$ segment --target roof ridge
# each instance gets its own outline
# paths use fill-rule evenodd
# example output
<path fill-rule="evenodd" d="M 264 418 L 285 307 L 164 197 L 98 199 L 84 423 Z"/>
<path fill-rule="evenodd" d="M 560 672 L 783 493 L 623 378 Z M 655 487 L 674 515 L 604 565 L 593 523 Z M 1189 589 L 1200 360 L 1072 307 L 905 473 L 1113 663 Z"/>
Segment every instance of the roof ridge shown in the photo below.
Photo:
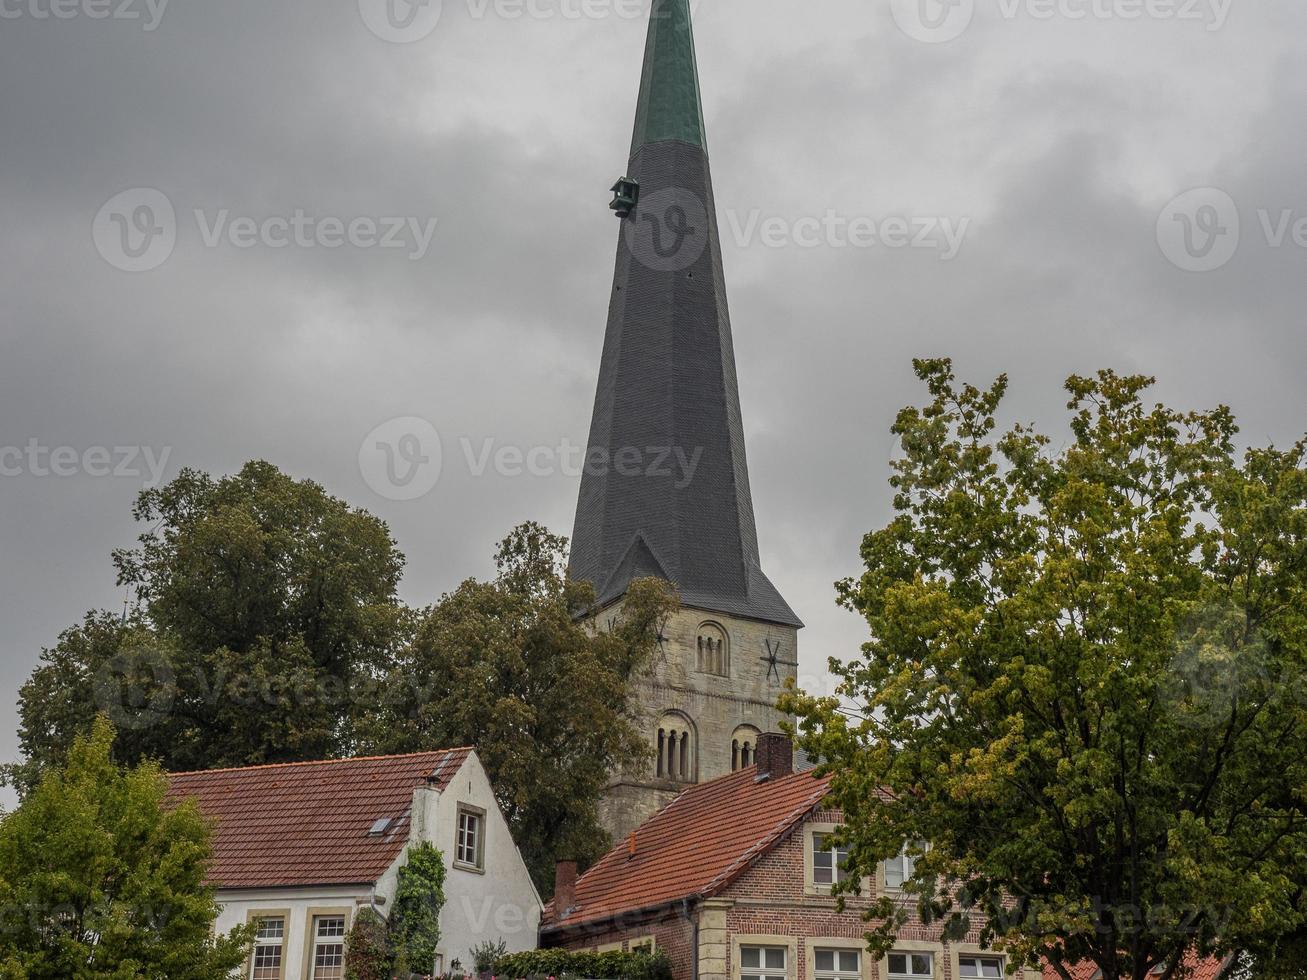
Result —
<path fill-rule="evenodd" d="M 291 768 L 406 759 L 416 758 L 422 756 L 448 755 L 459 752 L 471 752 L 476 750 L 469 745 L 450 748 L 443 748 L 416 752 L 387 755 L 356 756 L 339 759 L 306 760 L 297 762 L 271 763 L 248 766 L 227 767 L 203 770 L 192 770 L 164 773 L 169 778 L 184 776 L 192 776 Z"/>

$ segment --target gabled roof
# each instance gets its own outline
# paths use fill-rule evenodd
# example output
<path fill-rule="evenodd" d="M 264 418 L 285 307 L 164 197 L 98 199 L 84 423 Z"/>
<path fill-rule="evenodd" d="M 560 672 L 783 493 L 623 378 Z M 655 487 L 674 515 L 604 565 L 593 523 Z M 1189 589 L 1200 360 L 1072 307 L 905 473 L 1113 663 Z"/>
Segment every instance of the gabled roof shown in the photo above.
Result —
<path fill-rule="evenodd" d="M 170 774 L 169 800 L 195 799 L 203 814 L 216 822 L 213 863 L 208 881 L 219 888 L 261 888 L 374 883 L 401 853 L 409 838 L 409 815 L 415 788 L 428 783 L 438 791 L 447 787 L 472 750 L 460 748 L 397 756 L 363 758 Z M 382 833 L 370 833 L 382 818 L 390 821 Z"/>
<path fill-rule="evenodd" d="M 1231 957 L 1201 959 L 1191 955 L 1186 959 L 1190 972 L 1184 980 L 1221 980 L 1231 963 Z M 1072 980 L 1101 980 L 1102 976 L 1100 969 L 1092 962 L 1084 962 L 1070 969 Z M 1050 965 L 1046 964 L 1043 972 L 1044 980 L 1062 980 L 1061 975 Z"/>
<path fill-rule="evenodd" d="M 630 852 L 630 842 L 624 840 L 577 881 L 575 906 L 555 918 L 552 904 L 546 911 L 547 929 L 566 928 L 627 913 L 719 893 L 780 842 L 820 805 L 828 790 L 829 777 L 817 778 L 808 771 L 759 782 L 755 766 L 686 790 L 636 831 L 634 857 Z"/>

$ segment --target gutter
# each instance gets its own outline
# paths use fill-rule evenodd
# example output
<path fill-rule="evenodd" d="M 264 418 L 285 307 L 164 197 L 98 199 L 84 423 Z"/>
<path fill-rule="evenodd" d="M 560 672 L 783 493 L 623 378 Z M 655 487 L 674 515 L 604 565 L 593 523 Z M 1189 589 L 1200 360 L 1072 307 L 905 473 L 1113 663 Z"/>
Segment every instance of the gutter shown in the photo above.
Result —
<path fill-rule="evenodd" d="M 541 935 L 569 932 L 631 916 L 643 916 L 663 909 L 674 911 L 679 907 L 688 908 L 690 902 L 697 902 L 706 897 L 704 893 L 692 893 L 681 898 L 663 901 L 655 904 L 615 912 L 591 918 L 562 923 L 554 923 L 547 926 L 542 925 L 540 931 Z"/>

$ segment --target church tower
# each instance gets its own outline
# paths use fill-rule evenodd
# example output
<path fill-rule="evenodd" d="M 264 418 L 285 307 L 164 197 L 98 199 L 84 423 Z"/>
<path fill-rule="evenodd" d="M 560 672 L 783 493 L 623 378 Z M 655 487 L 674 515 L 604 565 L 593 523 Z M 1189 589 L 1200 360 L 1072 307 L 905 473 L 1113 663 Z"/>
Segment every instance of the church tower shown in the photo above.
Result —
<path fill-rule="evenodd" d="M 786 680 L 796 675 L 799 620 L 761 569 L 746 458 L 731 331 L 688 0 L 653 0 L 629 163 L 611 205 L 621 220 L 614 281 L 586 463 L 572 540 L 571 574 L 594 584 L 602 610 L 597 628 L 616 611 L 632 579 L 658 576 L 676 585 L 683 608 L 665 625 L 651 672 L 639 690 L 640 721 L 657 756 L 645 771 L 616 774 L 602 811 L 607 829 L 620 838 L 690 785 L 751 764 L 758 734 L 776 730 L 783 717 L 774 706 Z"/>

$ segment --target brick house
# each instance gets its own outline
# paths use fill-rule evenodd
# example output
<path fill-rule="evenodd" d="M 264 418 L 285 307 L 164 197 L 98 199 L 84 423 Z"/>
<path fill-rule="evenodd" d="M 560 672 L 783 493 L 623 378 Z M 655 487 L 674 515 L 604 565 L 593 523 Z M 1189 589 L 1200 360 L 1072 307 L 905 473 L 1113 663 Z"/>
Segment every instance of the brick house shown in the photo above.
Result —
<path fill-rule="evenodd" d="M 971 943 L 945 944 L 939 927 L 912 923 L 904 928 L 894 952 L 877 963 L 865 952 L 863 911 L 874 897 L 900 884 L 905 870 L 900 861 L 882 869 L 860 897 L 850 896 L 842 913 L 829 893 L 838 871 L 838 856 L 824 845 L 826 836 L 841 823 L 842 815 L 823 806 L 828 781 L 794 769 L 791 743 L 785 736 L 765 734 L 758 739 L 755 765 L 688 789 L 578 879 L 575 865 L 560 864 L 555 900 L 546 908 L 541 945 L 582 950 L 656 948 L 670 955 L 677 980 L 955 980 L 990 977 L 1004 966 L 1003 955 Z M 1042 980 L 1038 971 L 1025 971 L 1024 980 Z"/>
<path fill-rule="evenodd" d="M 455 958 L 470 966 L 470 948 L 479 942 L 503 940 L 511 952 L 535 948 L 542 905 L 475 751 L 463 748 L 401 755 L 170 774 L 169 800 L 195 799 L 202 813 L 214 822 L 214 856 L 209 878 L 222 909 L 215 927 L 220 934 L 249 921 L 260 923 L 255 946 L 241 976 L 255 980 L 338 980 L 344 976 L 344 942 L 357 913 L 370 907 L 385 917 L 411 845 L 428 841 L 441 851 L 447 871 L 437 965 L 447 970 Z"/>

